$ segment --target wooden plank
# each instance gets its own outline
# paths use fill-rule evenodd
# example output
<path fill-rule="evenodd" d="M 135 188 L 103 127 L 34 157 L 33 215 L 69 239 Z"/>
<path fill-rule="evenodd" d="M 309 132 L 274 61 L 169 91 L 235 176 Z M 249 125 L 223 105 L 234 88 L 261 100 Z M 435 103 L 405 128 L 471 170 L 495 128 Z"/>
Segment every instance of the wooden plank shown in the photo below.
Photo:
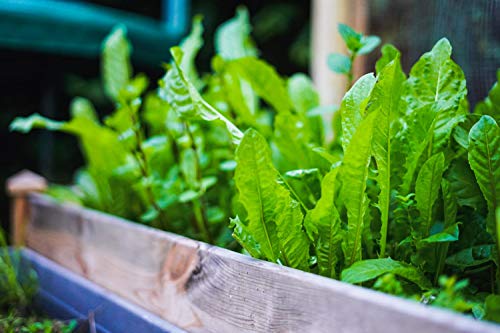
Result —
<path fill-rule="evenodd" d="M 89 315 L 93 314 L 94 322 L 98 332 L 119 333 L 129 332 L 166 333 L 184 333 L 185 331 L 178 328 L 160 318 L 101 287 L 73 273 L 31 250 L 24 248 L 21 252 L 22 257 L 36 273 L 38 278 L 38 290 L 34 300 L 34 307 L 50 317 L 66 320 L 77 319 L 80 323 L 86 322 Z"/>
<path fill-rule="evenodd" d="M 453 333 L 498 332 L 500 327 L 449 312 L 315 275 L 280 266 L 166 232 L 159 231 L 112 216 L 76 206 L 57 203 L 45 196 L 34 194 L 29 197 L 31 220 L 27 230 L 27 246 L 64 266 L 190 332 L 347 332 L 351 333 L 372 332 L 397 333 L 402 332 Z"/>

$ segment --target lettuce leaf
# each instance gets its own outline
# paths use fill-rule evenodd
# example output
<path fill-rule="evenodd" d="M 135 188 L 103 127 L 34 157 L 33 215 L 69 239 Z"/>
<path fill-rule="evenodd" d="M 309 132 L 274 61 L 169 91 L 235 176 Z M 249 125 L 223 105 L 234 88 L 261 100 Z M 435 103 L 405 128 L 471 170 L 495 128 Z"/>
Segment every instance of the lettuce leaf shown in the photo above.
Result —
<path fill-rule="evenodd" d="M 355 262 L 361 260 L 362 256 L 362 235 L 364 227 L 364 220 L 368 210 L 369 200 L 366 191 L 368 175 L 368 170 L 372 153 L 371 146 L 372 133 L 377 113 L 371 113 L 360 124 L 349 145 L 345 154 L 342 166 L 342 183 L 343 183 L 341 195 L 345 203 L 348 218 L 347 233 L 343 246 L 345 256 L 346 266 L 350 266 Z"/>

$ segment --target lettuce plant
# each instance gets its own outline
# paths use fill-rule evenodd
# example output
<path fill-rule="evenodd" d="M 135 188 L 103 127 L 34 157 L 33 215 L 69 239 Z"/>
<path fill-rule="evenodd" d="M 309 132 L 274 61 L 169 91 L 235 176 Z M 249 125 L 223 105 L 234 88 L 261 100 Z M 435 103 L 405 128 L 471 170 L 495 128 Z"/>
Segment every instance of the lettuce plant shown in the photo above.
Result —
<path fill-rule="evenodd" d="M 500 278 L 498 196 L 500 192 L 500 131 L 498 124 L 500 109 L 500 91 L 498 81 L 486 99 L 470 111 L 464 73 L 451 57 L 452 49 L 448 39 L 442 39 L 416 62 L 408 74 L 402 70 L 399 51 L 393 45 L 384 45 L 374 73 L 365 74 L 349 87 L 338 110 L 337 136 L 335 142 L 327 142 L 321 115 L 327 109 L 319 106 L 319 97 L 308 77 L 302 74 L 283 78 L 268 64 L 258 58 L 258 51 L 251 38 L 247 12 L 241 8 L 234 18 L 220 26 L 215 36 L 216 54 L 212 61 L 212 73 L 200 76 L 195 67 L 195 56 L 203 44 L 201 19 L 195 17 L 191 34 L 177 47 L 171 49 L 172 58 L 157 88 L 146 93 L 147 79 L 141 74 L 133 76 L 129 58 L 131 50 L 122 27 L 115 29 L 105 42 L 103 49 L 103 78 L 106 92 L 117 108 L 103 122 L 99 121 L 89 101 L 79 98 L 72 103 L 72 119 L 67 122 L 54 121 L 36 115 L 15 120 L 10 128 L 24 132 L 37 128 L 63 131 L 79 136 L 87 164 L 76 176 L 76 186 L 69 189 L 76 200 L 88 206 L 234 249 L 236 240 L 247 254 L 280 264 L 469 313 L 479 318 L 498 320 Z M 373 50 L 379 44 L 379 38 L 363 36 L 344 25 L 339 29 L 350 51 L 350 66 L 356 56 Z"/>

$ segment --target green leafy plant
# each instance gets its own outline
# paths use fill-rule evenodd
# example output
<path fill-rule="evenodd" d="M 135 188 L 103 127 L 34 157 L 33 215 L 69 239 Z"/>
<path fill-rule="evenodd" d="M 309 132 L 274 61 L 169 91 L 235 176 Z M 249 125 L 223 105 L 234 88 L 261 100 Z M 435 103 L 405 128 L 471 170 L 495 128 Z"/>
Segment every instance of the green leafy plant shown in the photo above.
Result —
<path fill-rule="evenodd" d="M 499 242 L 498 194 L 500 190 L 500 139 L 498 123 L 500 92 L 497 82 L 486 99 L 470 113 L 464 72 L 451 58 L 452 49 L 448 39 L 442 39 L 416 62 L 408 75 L 401 68 L 399 51 L 393 45 L 384 45 L 374 73 L 365 74 L 350 86 L 339 108 L 341 134 L 332 146 L 325 138 L 318 95 L 308 77 L 300 73 L 285 79 L 257 56 L 258 52 L 250 36 L 251 29 L 246 11 L 241 8 L 235 17 L 221 26 L 216 34 L 212 73 L 200 76 L 195 69 L 194 60 L 203 43 L 201 19 L 195 18 L 191 34 L 177 47 L 171 49 L 172 58 L 157 89 L 146 93 L 147 79 L 139 74 L 133 78 L 129 58 L 130 48 L 123 28 L 116 28 L 103 45 L 103 79 L 106 91 L 117 109 L 103 121 L 99 121 L 89 101 L 78 98 L 72 103 L 72 119 L 66 123 L 35 116 L 14 120 L 11 129 L 25 132 L 37 127 L 63 131 L 79 136 L 87 165 L 77 175 L 72 194 L 85 205 L 234 249 L 236 240 L 246 253 L 258 258 L 467 313 L 490 320 L 498 320 Z M 378 37 L 364 36 L 341 24 L 339 29 L 350 53 L 342 72 L 352 79 L 352 63 L 356 56 L 372 51 L 379 43 Z M 229 219 L 233 237 L 226 226 Z"/>
<path fill-rule="evenodd" d="M 66 323 L 56 320 L 45 319 L 35 313 L 31 307 L 33 298 L 38 288 L 36 273 L 25 263 L 23 263 L 19 252 L 8 247 L 4 236 L 3 230 L 0 229 L 0 331 L 7 333 L 23 332 L 44 333 L 68 333 L 73 332 L 77 324 L 76 320 Z"/>
<path fill-rule="evenodd" d="M 348 56 L 338 53 L 333 53 L 329 55 L 327 62 L 328 65 L 331 70 L 337 73 L 346 75 L 348 80 L 347 88 L 351 88 L 354 79 L 353 70 L 353 66 L 355 61 L 358 56 L 368 54 L 374 50 L 381 42 L 379 36 L 366 36 L 354 30 L 350 27 L 344 24 L 339 24 L 338 31 L 344 41 L 348 52 Z"/>

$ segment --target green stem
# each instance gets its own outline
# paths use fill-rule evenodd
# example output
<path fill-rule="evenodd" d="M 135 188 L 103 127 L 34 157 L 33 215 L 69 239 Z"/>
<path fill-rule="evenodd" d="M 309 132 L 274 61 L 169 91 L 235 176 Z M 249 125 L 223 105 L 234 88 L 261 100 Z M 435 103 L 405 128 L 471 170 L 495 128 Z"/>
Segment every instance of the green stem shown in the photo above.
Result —
<path fill-rule="evenodd" d="M 354 69 L 354 62 L 356 58 L 357 54 L 358 53 L 353 52 L 352 54 L 351 52 L 350 59 L 351 67 L 347 76 L 348 81 L 347 82 L 346 91 L 347 91 L 352 87 L 354 76 L 353 67 Z"/>
<path fill-rule="evenodd" d="M 298 195 L 292 187 L 281 174 L 281 173 L 278 172 L 279 177 L 287 188 L 292 194 L 302 207 L 306 212 L 309 211 L 309 210 L 305 204 Z"/>
<path fill-rule="evenodd" d="M 162 209 L 158 205 L 155 199 L 154 193 L 150 183 L 149 184 L 150 174 L 147 159 L 141 144 L 143 141 L 143 135 L 141 127 L 141 122 L 137 118 L 131 108 L 129 111 L 131 115 L 132 125 L 133 131 L 136 138 L 136 148 L 133 154 L 139 166 L 141 172 L 141 176 L 145 179 L 147 179 L 145 189 L 147 198 L 149 203 L 158 214 L 158 219 L 155 219 L 152 224 L 154 227 L 159 228 L 166 229 L 167 227 L 166 218 Z"/>
<path fill-rule="evenodd" d="M 436 272 L 434 280 L 434 284 L 437 285 L 439 278 L 443 271 L 447 254 L 448 253 L 449 243 L 445 243 L 443 244 L 438 244 L 437 248 L 438 256 L 438 262 L 436 270 Z"/>
<path fill-rule="evenodd" d="M 213 239 L 210 234 L 208 228 L 207 222 L 205 216 L 204 206 L 201 201 L 199 197 L 191 203 L 193 203 L 193 207 L 195 218 L 196 223 L 198 228 L 201 232 L 205 241 L 209 243 L 213 243 Z"/>
<path fill-rule="evenodd" d="M 213 243 L 213 239 L 209 231 L 208 222 L 206 217 L 205 208 L 203 203 L 202 198 L 198 198 L 193 201 L 193 207 L 198 229 L 202 234 L 205 241 L 209 243 Z M 197 174 L 197 181 L 200 185 L 202 181 L 202 176 L 200 164 L 197 147 L 194 136 L 189 128 L 189 125 L 184 121 L 184 127 L 187 134 L 191 142 L 191 147 L 194 151 L 195 161 L 195 166 Z"/>

